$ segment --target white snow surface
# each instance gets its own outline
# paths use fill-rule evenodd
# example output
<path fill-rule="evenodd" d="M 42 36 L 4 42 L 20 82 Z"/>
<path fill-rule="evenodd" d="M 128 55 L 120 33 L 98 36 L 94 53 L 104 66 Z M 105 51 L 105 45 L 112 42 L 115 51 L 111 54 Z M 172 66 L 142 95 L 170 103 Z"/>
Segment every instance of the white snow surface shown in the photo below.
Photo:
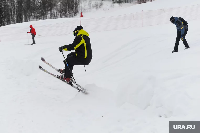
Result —
<path fill-rule="evenodd" d="M 153 10 L 183 7 L 192 5 L 189 9 L 194 5 L 200 4 L 200 0 L 157 0 L 151 3 L 112 8 L 112 11 L 96 11 L 86 14 L 86 18 L 82 18 L 81 21 L 84 28 L 90 35 L 93 53 L 93 58 L 90 65 L 86 66 L 86 73 L 83 66 L 74 66 L 73 72 L 77 82 L 89 91 L 88 95 L 82 94 L 59 80 L 41 71 L 38 67 L 40 65 L 51 72 L 57 74 L 57 72 L 42 62 L 39 58 L 43 57 L 57 68 L 64 68 L 63 62 L 64 58 L 57 48 L 72 43 L 74 37 L 72 32 L 75 27 L 80 24 L 80 18 L 76 18 L 36 21 L 19 24 L 10 25 L 0 28 L 0 97 L 0 133 L 168 133 L 168 128 L 169 121 L 194 121 L 199 120 L 200 104 L 200 81 L 200 51 L 199 38 L 200 34 L 198 17 L 192 20 L 188 19 L 189 27 L 188 34 L 186 38 L 191 48 L 184 51 L 184 46 L 180 40 L 179 52 L 172 54 L 173 49 L 176 36 L 176 26 L 170 23 L 159 23 L 151 26 L 145 25 L 141 26 L 125 27 L 121 26 L 112 16 L 117 16 L 121 14 L 128 14 L 143 10 Z M 31 23 L 36 30 L 36 45 L 27 45 L 32 43 L 30 34 L 26 34 Z M 160 18 L 160 20 L 164 19 L 175 14 L 168 14 Z M 182 18 L 189 18 L 193 14 L 188 14 Z M 102 14 L 106 14 L 104 18 L 100 18 Z M 65 56 L 71 52 L 64 52 Z M 103 20 L 102 22 L 92 20 Z M 120 22 L 124 18 L 119 18 Z"/>

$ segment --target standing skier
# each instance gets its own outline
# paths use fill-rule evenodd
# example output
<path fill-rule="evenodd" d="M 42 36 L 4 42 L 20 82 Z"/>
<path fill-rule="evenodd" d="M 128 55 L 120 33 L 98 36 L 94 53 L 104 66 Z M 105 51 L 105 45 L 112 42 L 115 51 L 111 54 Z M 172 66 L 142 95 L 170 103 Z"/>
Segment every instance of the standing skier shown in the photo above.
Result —
<path fill-rule="evenodd" d="M 177 30 L 177 34 L 174 50 L 173 49 L 172 53 L 174 52 L 178 52 L 178 47 L 180 39 L 182 40 L 184 45 L 185 45 L 185 49 L 186 49 L 190 48 L 185 38 L 186 35 L 188 30 L 188 24 L 184 19 L 180 17 L 179 18 L 177 17 L 173 17 L 173 15 L 170 19 L 171 22 L 176 25 Z"/>
<path fill-rule="evenodd" d="M 82 26 L 77 26 L 73 32 L 75 38 L 72 44 L 66 45 L 59 47 L 59 51 L 62 52 L 63 50 L 68 51 L 75 50 L 75 52 L 70 52 L 72 53 L 68 54 L 66 60 L 64 60 L 65 68 L 64 70 L 60 69 L 59 68 L 60 73 L 64 73 L 65 74 L 57 77 L 68 82 L 69 83 L 71 83 L 70 80 L 73 75 L 72 74 L 73 66 L 76 65 L 87 65 L 91 62 L 92 56 L 92 52 L 90 40 L 89 35 L 83 28 Z"/>
<path fill-rule="evenodd" d="M 34 39 L 36 34 L 36 32 L 32 25 L 30 25 L 30 29 L 31 27 L 30 32 L 26 32 L 29 33 L 31 33 L 33 42 L 31 45 L 36 44 Z"/>

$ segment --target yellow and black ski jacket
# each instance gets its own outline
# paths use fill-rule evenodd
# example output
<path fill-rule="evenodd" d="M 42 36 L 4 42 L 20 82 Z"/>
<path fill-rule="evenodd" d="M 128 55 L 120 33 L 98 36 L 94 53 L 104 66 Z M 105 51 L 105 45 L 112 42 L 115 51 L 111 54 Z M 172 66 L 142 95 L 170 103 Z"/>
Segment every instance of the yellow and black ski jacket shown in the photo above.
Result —
<path fill-rule="evenodd" d="M 86 65 L 89 64 L 92 58 L 92 52 L 90 40 L 89 35 L 87 32 L 82 29 L 80 30 L 79 30 L 77 35 L 74 40 L 72 44 L 66 45 L 63 46 L 63 50 L 68 51 L 75 50 L 76 56 L 77 58 Z"/>

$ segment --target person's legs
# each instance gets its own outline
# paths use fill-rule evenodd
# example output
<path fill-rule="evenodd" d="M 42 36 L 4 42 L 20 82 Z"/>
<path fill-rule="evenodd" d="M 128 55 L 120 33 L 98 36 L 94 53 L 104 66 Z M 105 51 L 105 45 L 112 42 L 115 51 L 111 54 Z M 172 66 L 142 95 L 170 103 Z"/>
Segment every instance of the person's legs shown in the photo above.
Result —
<path fill-rule="evenodd" d="M 184 46 L 185 44 L 185 48 L 190 48 L 185 38 L 185 37 L 187 33 L 187 29 L 186 28 L 185 33 L 183 40 L 182 39 Z"/>
<path fill-rule="evenodd" d="M 178 47 L 181 36 L 181 32 L 177 30 L 177 35 L 175 44 L 174 48 L 174 52 L 178 52 Z"/>
<path fill-rule="evenodd" d="M 183 39 L 183 43 L 185 46 L 185 48 L 190 48 L 185 38 Z"/>
<path fill-rule="evenodd" d="M 76 65 L 85 65 L 83 63 L 79 61 L 79 60 L 76 56 L 74 52 L 73 52 L 69 54 L 68 53 L 67 59 L 64 61 L 65 65 L 65 78 L 71 78 L 72 74 L 73 66 Z"/>
<path fill-rule="evenodd" d="M 34 39 L 35 35 L 33 33 L 32 36 L 33 44 L 35 44 L 35 40 Z"/>

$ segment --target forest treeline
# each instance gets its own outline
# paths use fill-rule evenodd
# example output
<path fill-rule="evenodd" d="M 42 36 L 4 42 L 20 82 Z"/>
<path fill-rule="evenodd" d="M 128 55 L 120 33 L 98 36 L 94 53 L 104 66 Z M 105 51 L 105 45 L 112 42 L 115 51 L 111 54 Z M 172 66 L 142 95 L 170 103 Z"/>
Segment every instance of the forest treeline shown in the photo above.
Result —
<path fill-rule="evenodd" d="M 78 14 L 81 9 L 80 7 L 82 1 L 83 3 L 85 1 L 83 0 L 80 2 L 80 0 L 1 0 L 0 3 L 0 26 L 1 26 L 18 23 L 27 22 L 32 20 L 36 20 L 53 19 L 67 17 L 73 17 Z M 129 3 L 137 1 L 135 0 L 112 0 L 113 3 Z M 101 0 L 101 3 L 95 3 L 93 8 L 100 8 L 103 4 Z M 137 0 L 139 4 L 144 3 L 145 3 L 152 0 Z M 90 2 L 91 4 L 91 0 L 89 0 Z"/>

